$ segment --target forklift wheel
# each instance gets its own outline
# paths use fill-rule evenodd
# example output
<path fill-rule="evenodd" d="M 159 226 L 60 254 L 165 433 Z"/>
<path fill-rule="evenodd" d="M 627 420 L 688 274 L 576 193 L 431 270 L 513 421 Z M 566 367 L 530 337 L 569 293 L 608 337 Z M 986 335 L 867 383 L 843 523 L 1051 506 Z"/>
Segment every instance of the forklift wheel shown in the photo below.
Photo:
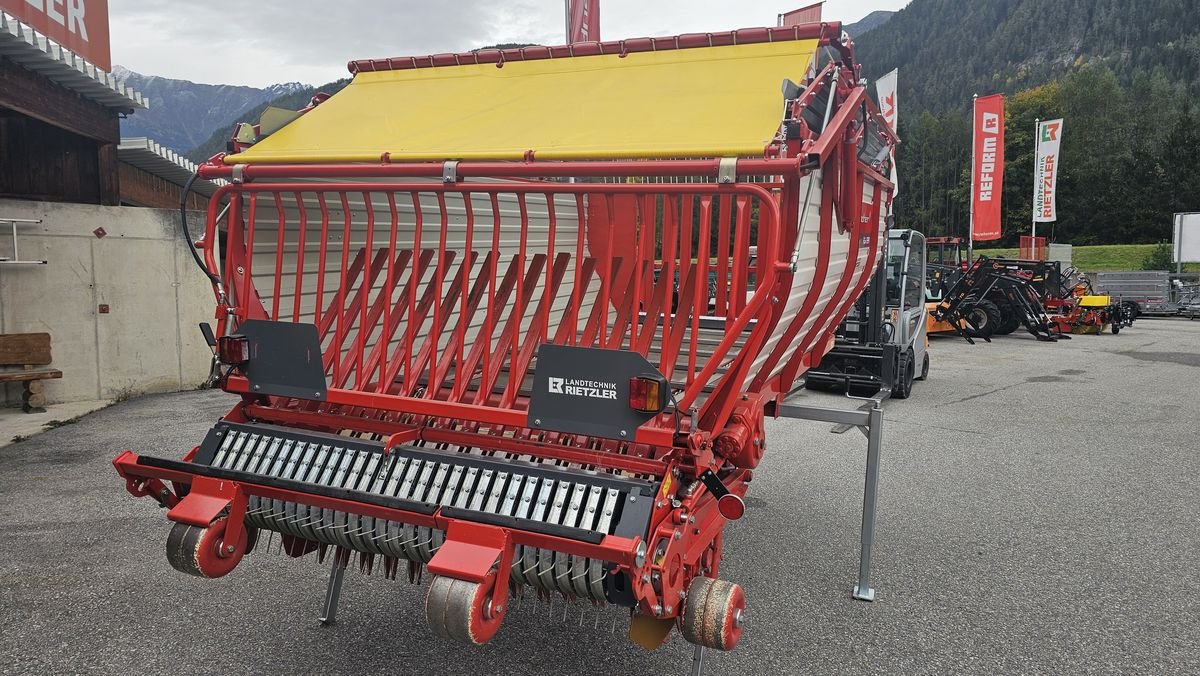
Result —
<path fill-rule="evenodd" d="M 923 360 L 922 367 L 920 375 L 915 378 L 918 380 L 924 381 L 927 380 L 930 366 L 930 359 L 927 351 L 924 355 Z"/>
<path fill-rule="evenodd" d="M 915 358 L 910 349 L 900 360 L 899 369 L 900 376 L 894 387 L 891 396 L 896 399 L 907 399 L 911 393 L 915 375 Z"/>

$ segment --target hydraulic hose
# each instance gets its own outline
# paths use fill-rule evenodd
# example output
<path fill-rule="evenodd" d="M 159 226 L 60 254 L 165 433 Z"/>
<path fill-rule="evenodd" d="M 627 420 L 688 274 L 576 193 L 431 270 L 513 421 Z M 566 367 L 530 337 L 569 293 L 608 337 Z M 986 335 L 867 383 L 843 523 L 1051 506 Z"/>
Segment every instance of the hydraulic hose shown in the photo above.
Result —
<path fill-rule="evenodd" d="M 185 184 L 180 199 L 180 214 L 182 230 L 189 249 L 197 265 L 209 279 L 213 285 L 219 287 L 222 282 L 217 275 L 208 269 L 198 251 L 188 226 L 187 215 L 187 199 L 195 181 L 199 179 L 198 169 L 191 176 Z"/>

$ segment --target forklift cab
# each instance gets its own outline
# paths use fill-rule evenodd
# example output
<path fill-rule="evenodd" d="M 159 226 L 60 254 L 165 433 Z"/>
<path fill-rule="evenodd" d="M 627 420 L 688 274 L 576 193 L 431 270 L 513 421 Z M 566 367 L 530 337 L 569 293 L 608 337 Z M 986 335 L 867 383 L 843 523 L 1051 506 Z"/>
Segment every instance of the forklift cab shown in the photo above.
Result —
<path fill-rule="evenodd" d="M 886 264 L 884 272 L 886 287 L 884 326 L 885 341 L 912 349 L 913 366 L 918 378 L 922 380 L 928 369 L 928 356 L 926 350 L 926 239 L 919 231 L 904 229 L 889 230 Z"/>
<path fill-rule="evenodd" d="M 959 237 L 930 237 L 925 239 L 926 253 L 926 301 L 935 303 L 944 300 L 946 293 L 961 277 L 969 265 L 964 252 L 964 240 Z"/>

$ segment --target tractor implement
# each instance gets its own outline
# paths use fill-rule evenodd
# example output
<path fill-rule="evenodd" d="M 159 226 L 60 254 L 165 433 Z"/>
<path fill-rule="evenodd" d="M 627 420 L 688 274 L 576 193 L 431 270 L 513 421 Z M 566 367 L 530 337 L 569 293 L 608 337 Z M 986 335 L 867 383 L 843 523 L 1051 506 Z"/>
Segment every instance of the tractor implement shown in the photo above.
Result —
<path fill-rule="evenodd" d="M 360 569 L 429 582 L 424 615 L 435 634 L 467 643 L 487 643 L 524 590 L 544 600 L 629 608 L 631 639 L 654 648 L 675 628 L 698 648 L 733 649 L 745 628 L 747 598 L 738 584 L 720 579 L 725 525 L 743 516 L 747 491 L 767 445 L 764 419 L 821 359 L 882 258 L 893 185 L 887 180 L 894 137 L 868 95 L 851 42 L 836 22 L 707 34 L 352 62 L 352 83 L 333 97 L 319 96 L 288 124 L 239 125 L 229 151 L 200 166 L 197 176 L 225 181 L 212 200 L 192 253 L 214 286 L 216 326 L 203 328 L 214 357 L 213 383 L 231 395 L 232 408 L 191 451 L 176 459 L 125 451 L 113 461 L 129 492 L 167 507 L 166 558 L 181 572 L 210 579 L 226 575 L 265 538 L 279 541 L 285 554 L 333 560 L 322 619 L 333 622 L 344 573 L 353 558 Z"/>

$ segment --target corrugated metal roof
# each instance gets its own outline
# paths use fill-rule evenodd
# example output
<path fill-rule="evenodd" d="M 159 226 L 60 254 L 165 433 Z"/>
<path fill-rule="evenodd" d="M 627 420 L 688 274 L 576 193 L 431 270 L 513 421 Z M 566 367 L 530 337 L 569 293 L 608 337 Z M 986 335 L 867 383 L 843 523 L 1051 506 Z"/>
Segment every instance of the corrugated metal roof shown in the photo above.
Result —
<path fill-rule="evenodd" d="M 128 114 L 138 109 L 149 109 L 149 99 L 118 82 L 114 76 L 69 51 L 8 14 L 0 12 L 0 56 L 7 58 L 107 108 Z"/>
<path fill-rule="evenodd" d="M 183 186 L 196 170 L 197 165 L 169 149 L 146 137 L 121 138 L 118 148 L 118 158 L 120 162 L 130 165 L 178 185 Z M 218 179 L 214 181 L 199 179 L 193 184 L 193 190 L 210 197 L 220 185 L 225 185 L 226 181 Z"/>

